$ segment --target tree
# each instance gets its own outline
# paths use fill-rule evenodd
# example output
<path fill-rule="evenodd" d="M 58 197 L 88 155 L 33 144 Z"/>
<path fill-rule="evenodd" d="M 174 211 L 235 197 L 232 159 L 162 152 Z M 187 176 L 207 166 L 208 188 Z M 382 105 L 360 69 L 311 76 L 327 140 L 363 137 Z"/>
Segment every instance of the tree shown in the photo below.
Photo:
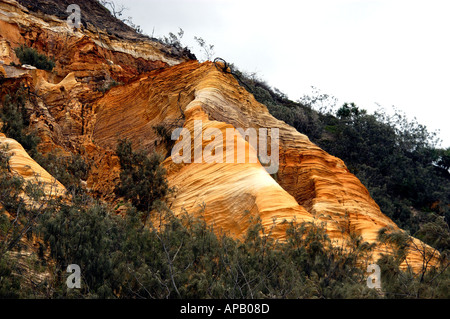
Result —
<path fill-rule="evenodd" d="M 184 30 L 180 28 L 179 27 L 179 31 L 175 34 L 171 32 L 170 31 L 168 37 L 164 36 L 164 37 L 160 39 L 164 44 L 171 46 L 179 50 L 183 50 L 183 46 L 181 43 L 181 39 L 183 38 L 184 34 Z"/>
<path fill-rule="evenodd" d="M 353 102 L 351 103 L 344 103 L 342 107 L 341 108 L 337 110 L 336 115 L 341 119 L 351 119 L 367 113 L 365 112 L 367 111 L 359 109 Z"/>
<path fill-rule="evenodd" d="M 437 162 L 438 165 L 446 171 L 450 173 L 449 171 L 450 169 L 450 146 L 449 148 L 441 150 L 439 150 L 439 158 Z"/>
<path fill-rule="evenodd" d="M 208 44 L 207 44 L 203 38 L 194 36 L 194 38 L 198 45 L 200 46 L 204 53 L 205 57 L 206 60 L 210 60 L 211 61 L 214 56 L 215 52 L 214 51 L 214 45 Z"/>
<path fill-rule="evenodd" d="M 153 205 L 158 201 L 162 201 L 172 191 L 168 186 L 165 169 L 161 167 L 162 157 L 155 152 L 148 157 L 144 151 L 132 151 L 132 142 L 125 139 L 119 141 L 116 151 L 120 161 L 121 170 L 120 175 L 120 183 L 116 188 L 116 195 L 122 196 L 131 201 L 134 206 L 139 210 L 148 214 L 154 207 Z"/>
<path fill-rule="evenodd" d="M 120 20 L 132 28 L 138 33 L 143 33 L 143 32 L 142 28 L 138 25 L 134 24 L 132 20 L 132 17 L 124 18 L 126 19 L 121 18 L 124 13 L 125 10 L 129 10 L 123 5 L 119 5 L 118 7 L 114 1 L 100 0 L 98 0 L 99 3 L 106 8 L 112 13 L 114 17 Z"/>
<path fill-rule="evenodd" d="M 0 118 L 3 123 L 1 130 L 8 137 L 14 139 L 21 144 L 28 153 L 33 157 L 37 152 L 36 148 L 39 141 L 39 138 L 33 132 L 29 132 L 28 127 L 30 123 L 29 116 L 25 107 L 26 99 L 27 97 L 23 88 L 20 88 L 13 96 L 7 95 L 4 97 L 1 110 Z"/>

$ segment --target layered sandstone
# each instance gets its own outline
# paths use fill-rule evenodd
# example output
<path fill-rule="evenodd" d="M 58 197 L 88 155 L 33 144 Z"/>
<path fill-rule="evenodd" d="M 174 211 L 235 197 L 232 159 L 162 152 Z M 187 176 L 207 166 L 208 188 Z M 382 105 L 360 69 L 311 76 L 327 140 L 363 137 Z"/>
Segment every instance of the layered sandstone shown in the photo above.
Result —
<path fill-rule="evenodd" d="M 185 52 L 174 52 L 167 46 L 155 40 L 140 36 L 135 36 L 124 42 L 123 37 L 137 34 L 115 18 L 110 18 L 106 11 L 102 16 L 96 18 L 97 27 L 94 22 L 84 25 L 80 29 L 70 28 L 66 21 L 68 15 L 65 11 L 64 5 L 59 1 L 49 1 L 49 11 L 53 14 L 42 14 L 39 9 L 43 4 L 36 5 L 36 1 L 27 1 L 1 0 L 0 5 L 0 60 L 7 64 L 11 62 L 20 63 L 14 53 L 14 49 L 22 44 L 32 46 L 55 60 L 56 64 L 55 70 L 51 73 L 52 80 L 59 81 L 72 72 L 81 81 L 90 84 L 94 87 L 111 81 L 126 82 L 141 72 L 176 64 L 185 61 L 192 56 Z M 82 12 L 86 17 L 93 10 L 101 10 L 101 6 L 94 1 L 80 1 Z M 101 22 L 105 19 L 115 19 L 115 29 L 121 30 L 112 33 L 101 28 Z"/>
<path fill-rule="evenodd" d="M 128 138 L 138 147 L 150 152 L 157 151 L 167 156 L 163 164 L 167 170 L 169 183 L 178 189 L 168 204 L 177 215 L 186 211 L 195 214 L 201 207 L 206 220 L 216 227 L 237 237 L 242 236 L 248 228 L 251 218 L 259 217 L 264 227 L 273 228 L 273 236 L 283 240 L 286 221 L 326 223 L 327 232 L 338 245 L 351 233 L 359 234 L 368 242 L 377 243 L 377 233 L 384 227 L 400 230 L 395 223 L 383 214 L 366 189 L 341 160 L 327 153 L 311 142 L 308 137 L 271 115 L 265 106 L 259 103 L 229 74 L 223 72 L 211 62 L 199 63 L 184 56 L 170 54 L 160 43 L 144 39 L 121 39 L 116 35 L 87 26 L 79 30 L 69 30 L 64 20 L 55 16 L 31 13 L 30 1 L 22 1 L 29 9 L 11 0 L 0 0 L 0 60 L 18 62 L 13 49 L 22 43 L 30 44 L 56 58 L 56 69 L 52 72 L 14 68 L 3 84 L 2 93 L 13 91 L 16 83 L 25 83 L 32 93 L 30 109 L 32 113 L 32 127 L 37 129 L 42 141 L 39 150 L 46 152 L 56 148 L 68 153 L 78 153 L 93 164 L 87 184 L 93 194 L 108 200 L 114 200 L 113 190 L 118 180 L 120 165 L 114 151 L 119 139 Z M 194 154 L 195 121 L 202 121 L 202 135 L 209 129 L 218 129 L 225 137 L 226 129 L 279 129 L 279 170 L 271 176 L 259 160 L 251 162 L 247 153 L 245 162 L 199 163 L 179 163 L 173 159 L 167 144 L 156 132 L 155 126 L 163 126 L 169 129 L 185 128 L 193 139 L 188 152 Z M 421 255 L 413 251 L 408 257 L 408 262 L 415 267 L 421 267 Z M 105 92 L 98 90 L 115 80 L 118 85 Z M 231 152 L 223 143 L 222 149 L 224 158 Z M 239 136 L 235 140 L 241 140 L 249 151 L 253 148 Z M 378 244 L 374 258 L 385 248 Z M 202 149 L 211 145 L 210 141 L 202 141 Z M 12 78 L 13 70 L 17 76 Z"/>
<path fill-rule="evenodd" d="M 28 183 L 40 184 L 42 186 L 46 196 L 53 197 L 65 195 L 66 190 L 64 186 L 52 176 L 29 156 L 28 154 L 18 142 L 13 139 L 8 138 L 2 133 L 0 133 L 0 147 L 4 150 L 9 157 L 9 166 L 12 173 L 21 177 Z"/>
<path fill-rule="evenodd" d="M 208 128 L 217 128 L 225 135 L 226 128 L 256 128 L 278 128 L 280 141 L 279 150 L 280 167 L 275 179 L 266 172 L 261 163 L 225 163 L 227 148 L 223 146 L 223 163 L 174 163 L 169 155 L 164 164 L 167 169 L 170 185 L 177 187 L 177 192 L 171 203 L 171 209 L 176 213 L 198 211 L 201 206 L 206 220 L 236 236 L 242 236 L 248 228 L 250 217 L 260 217 L 264 226 L 269 227 L 275 226 L 273 234 L 282 239 L 284 235 L 285 220 L 310 221 L 324 223 L 331 238 L 337 243 L 342 242 L 349 233 L 356 233 L 368 242 L 376 243 L 379 230 L 385 227 L 400 230 L 393 221 L 384 215 L 367 190 L 355 176 L 351 174 L 341 160 L 330 155 L 311 142 L 307 137 L 286 124 L 272 117 L 265 106 L 257 102 L 254 97 L 241 87 L 233 77 L 220 71 L 210 61 L 202 64 L 193 61 L 162 70 L 150 72 L 133 83 L 113 89 L 95 104 L 96 122 L 92 136 L 100 146 L 111 150 L 115 148 L 118 136 L 135 141 L 135 146 L 142 147 L 150 151 L 165 151 L 158 148 L 158 138 L 153 129 L 154 125 L 175 123 L 188 129 L 192 137 L 191 147 L 192 159 L 194 151 L 194 120 L 202 120 L 203 132 Z M 419 265 L 421 255 L 412 253 L 407 262 Z M 385 249 L 379 245 L 375 257 Z M 203 149 L 211 142 L 205 140 L 202 145 Z"/>

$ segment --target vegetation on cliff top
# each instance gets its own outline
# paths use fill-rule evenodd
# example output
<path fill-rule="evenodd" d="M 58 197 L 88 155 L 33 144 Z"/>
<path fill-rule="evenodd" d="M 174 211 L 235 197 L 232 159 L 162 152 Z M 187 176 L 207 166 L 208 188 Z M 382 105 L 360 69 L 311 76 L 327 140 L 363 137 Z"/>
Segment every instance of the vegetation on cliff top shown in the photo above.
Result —
<path fill-rule="evenodd" d="M 383 212 L 402 228 L 417 236 L 426 240 L 422 235 L 417 233 L 422 224 L 443 219 L 449 226 L 450 220 L 450 148 L 446 149 L 439 148 L 437 135 L 428 131 L 426 127 L 420 124 L 416 120 L 412 121 L 396 109 L 392 116 L 381 110 L 371 114 L 352 103 L 346 103 L 337 109 L 326 107 L 329 102 L 333 102 L 332 97 L 317 91 L 313 96 L 305 96 L 297 102 L 291 101 L 280 91 L 272 88 L 254 74 L 248 74 L 235 70 L 240 80 L 245 82 L 246 86 L 260 103 L 265 104 L 272 115 L 297 129 L 301 133 L 308 136 L 310 140 L 329 153 L 343 160 L 351 172 L 356 175 L 366 187 Z"/>

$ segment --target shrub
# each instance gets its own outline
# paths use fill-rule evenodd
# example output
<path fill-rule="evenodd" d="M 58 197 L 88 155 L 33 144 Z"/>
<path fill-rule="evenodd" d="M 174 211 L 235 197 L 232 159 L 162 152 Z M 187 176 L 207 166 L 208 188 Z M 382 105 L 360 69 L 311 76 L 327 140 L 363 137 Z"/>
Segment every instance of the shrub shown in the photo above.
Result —
<path fill-rule="evenodd" d="M 35 160 L 51 175 L 65 186 L 68 191 L 76 194 L 80 194 L 83 192 L 82 181 L 85 181 L 88 177 L 90 166 L 79 154 L 72 154 L 69 156 L 63 156 L 54 152 L 50 152 L 49 154 L 43 155 L 39 153 L 35 156 Z"/>
<path fill-rule="evenodd" d="M 46 56 L 42 54 L 38 53 L 36 49 L 28 47 L 24 45 L 22 45 L 14 50 L 22 65 L 23 64 L 26 64 L 34 66 L 39 69 L 50 71 L 54 69 L 55 63 L 54 61 L 50 59 Z"/>
<path fill-rule="evenodd" d="M 12 298 L 26 297 L 65 298 L 213 298 L 217 299 L 248 298 L 380 298 L 384 296 L 367 287 L 365 269 L 361 262 L 368 260 L 373 248 L 358 236 L 351 233 L 345 246 L 335 246 L 327 235 L 324 226 L 310 223 L 288 223 L 285 242 L 279 242 L 271 237 L 271 230 L 263 227 L 259 218 L 249 220 L 248 232 L 240 239 L 235 239 L 226 234 L 221 233 L 206 222 L 203 215 L 204 207 L 193 216 L 185 211 L 176 216 L 168 208 L 157 209 L 155 218 L 149 219 L 145 228 L 143 221 L 144 214 L 129 206 L 124 217 L 116 215 L 110 207 L 87 196 L 82 200 L 41 200 L 35 196 L 38 202 L 47 203 L 36 210 L 26 211 L 20 197 L 24 184 L 8 173 L 5 153 L 0 153 L 2 164 L 0 174 L 0 202 L 10 213 L 20 209 L 22 217 L 12 230 L 12 218 L 0 213 L 0 231 L 9 230 L 9 241 L 0 241 L 2 251 L 12 243 L 18 243 L 23 230 L 30 226 L 28 217 L 36 217 L 32 232 L 44 239 L 43 252 L 48 250 L 49 254 L 40 253 L 41 258 L 50 258 L 52 262 L 46 263 L 50 281 L 35 282 L 32 289 L 26 289 L 24 269 L 18 269 L 20 263 L 15 259 L 0 253 L 0 296 Z M 377 262 L 382 269 L 382 288 L 385 297 L 436 298 L 448 298 L 449 271 L 444 268 L 432 268 L 423 273 L 423 277 L 400 271 L 398 267 L 405 255 L 407 238 L 401 234 L 385 232 L 380 235 L 380 240 L 396 244 L 399 249 L 391 256 L 384 256 Z M 66 269 L 69 264 L 78 264 L 81 269 L 81 289 L 68 289 L 66 285 Z M 438 238 L 444 224 L 440 221 L 434 225 L 424 224 L 423 232 L 432 241 Z M 129 143 L 124 143 L 121 147 L 129 150 Z M 32 195 L 31 188 L 26 188 L 28 194 Z"/>
<path fill-rule="evenodd" d="M 30 270 L 29 264 L 24 264 L 23 260 L 19 260 L 20 256 L 14 253 L 29 248 L 26 244 L 26 240 L 30 240 L 36 234 L 36 230 L 39 220 L 46 210 L 50 210 L 49 198 L 46 198 L 41 185 L 30 182 L 26 182 L 20 175 L 12 174 L 9 165 L 9 158 L 7 154 L 7 149 L 2 146 L 0 150 L 0 298 L 14 298 L 31 296 L 31 292 L 24 283 L 24 279 Z M 30 205 L 25 202 L 24 197 L 26 197 L 35 204 Z"/>
<path fill-rule="evenodd" d="M 128 200 L 139 210 L 148 214 L 153 209 L 154 202 L 164 200 L 171 190 L 169 188 L 166 179 L 166 170 L 160 166 L 162 158 L 159 154 L 155 153 L 148 156 L 143 150 L 133 151 L 131 141 L 125 140 L 120 140 L 117 146 L 116 152 L 119 158 L 121 167 L 120 178 L 120 182 L 115 191 L 118 196 L 123 196 Z"/>
<path fill-rule="evenodd" d="M 27 132 L 29 124 L 29 116 L 25 107 L 25 101 L 26 97 L 23 89 L 19 89 L 14 96 L 6 95 L 3 100 L 0 117 L 0 118 L 3 123 L 1 130 L 7 137 L 14 139 L 21 144 L 24 148 L 32 157 L 36 155 L 37 151 L 36 149 L 40 139 L 35 135 L 37 134 Z"/>
<path fill-rule="evenodd" d="M 113 291 L 115 287 L 115 269 L 117 265 L 114 256 L 120 249 L 120 243 L 124 239 L 120 228 L 121 224 L 117 217 L 109 213 L 105 206 L 92 201 L 87 208 L 75 205 L 62 205 L 60 210 L 55 214 L 45 216 L 41 223 L 40 231 L 49 247 L 51 256 L 57 263 L 57 295 L 71 297 L 65 284 L 65 268 L 72 263 L 81 266 L 83 276 L 82 293 L 91 298 L 106 298 L 114 296 Z M 117 281 L 121 280 L 120 276 Z"/>

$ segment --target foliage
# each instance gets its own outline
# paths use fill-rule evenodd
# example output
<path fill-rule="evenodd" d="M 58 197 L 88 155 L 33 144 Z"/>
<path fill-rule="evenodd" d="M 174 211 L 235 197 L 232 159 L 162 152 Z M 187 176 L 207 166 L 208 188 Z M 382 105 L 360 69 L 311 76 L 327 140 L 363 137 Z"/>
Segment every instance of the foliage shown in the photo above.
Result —
<path fill-rule="evenodd" d="M 324 123 L 321 122 L 320 114 L 313 110 L 311 106 L 289 100 L 285 94 L 275 88 L 273 90 L 265 81 L 261 79 L 254 73 L 250 73 L 244 72 L 238 69 L 233 65 L 232 67 L 234 72 L 237 76 L 237 81 L 242 81 L 254 96 L 257 101 L 267 106 L 270 113 L 275 117 L 294 127 L 300 132 L 307 135 L 311 140 L 319 139 L 324 131 Z"/>
<path fill-rule="evenodd" d="M 446 175 L 450 174 L 450 146 L 449 148 L 440 150 L 438 150 L 438 160 L 437 165 L 438 163 L 439 167 L 443 169 L 443 173 L 447 173 Z"/>
<path fill-rule="evenodd" d="M 26 104 L 27 94 L 24 88 L 22 86 L 13 96 L 7 95 L 4 97 L 1 109 L 0 119 L 3 124 L 0 130 L 8 137 L 14 139 L 21 144 L 28 153 L 33 156 L 38 152 L 36 150 L 39 139 L 34 132 L 29 132 L 30 119 L 25 104 Z"/>
<path fill-rule="evenodd" d="M 58 294 L 67 295 L 68 291 L 64 284 L 64 276 L 65 268 L 71 264 L 77 264 L 82 268 L 84 292 L 91 298 L 105 298 L 111 296 L 115 287 L 115 255 L 120 247 L 120 241 L 125 238 L 118 238 L 120 224 L 113 215 L 109 214 L 104 207 L 95 203 L 86 208 L 73 205 L 61 205 L 58 213 L 51 216 L 45 215 L 40 228 L 43 238 L 50 248 L 50 254 L 57 264 L 57 282 L 60 282 Z"/>
<path fill-rule="evenodd" d="M 367 287 L 364 261 L 370 258 L 373 246 L 363 241 L 360 236 L 350 233 L 345 244 L 337 245 L 329 239 L 322 224 L 291 222 L 287 224 L 285 242 L 276 241 L 271 235 L 273 228 L 263 228 L 260 218 L 249 218 L 247 234 L 238 240 L 209 225 L 203 216 L 204 206 L 192 215 L 185 211 L 176 216 L 162 202 L 154 206 L 154 213 L 149 219 L 146 214 L 127 204 L 127 210 L 123 217 L 115 214 L 111 207 L 84 194 L 74 194 L 70 200 L 51 199 L 40 196 L 33 196 L 36 203 L 46 203 L 39 206 L 39 214 L 33 215 L 34 209 L 27 213 L 20 195 L 24 186 L 23 181 L 15 178 L 8 170 L 6 152 L 0 153 L 2 166 L 0 179 L 1 203 L 13 216 L 1 215 L 0 229 L 5 230 L 13 221 L 19 206 L 23 214 L 37 217 L 31 232 L 44 240 L 39 257 L 50 277 L 30 288 L 18 269 L 17 260 L 6 253 L 0 254 L 0 295 L 6 297 L 17 298 L 34 296 L 40 298 L 223 298 L 363 298 L 402 297 L 406 286 L 411 287 L 421 287 L 420 294 L 414 293 L 407 296 L 413 298 L 448 298 L 448 271 L 441 268 L 428 268 L 422 278 L 399 270 L 398 266 L 406 252 L 406 237 L 385 231 L 380 238 L 386 242 L 397 243 L 399 247 L 392 257 L 385 256 L 378 262 L 382 268 L 383 294 Z M 81 269 L 81 289 L 68 289 L 66 285 L 67 274 L 66 269 L 69 264 L 78 264 Z M 16 224 L 14 234 L 20 234 L 24 225 L 29 225 L 25 219 Z M 133 154 L 129 143 L 122 142 L 123 153 Z M 424 225 L 423 232 L 435 239 L 429 230 L 433 225 Z M 27 190 L 27 194 L 39 194 L 39 188 Z M 18 244 L 9 251 L 19 249 Z M 436 223 L 437 227 L 443 227 L 442 223 Z M 53 262 L 44 262 L 49 257 Z M 8 240 L 1 243 L 14 242 Z"/>
<path fill-rule="evenodd" d="M 170 55 L 176 54 L 180 54 L 186 56 L 193 61 L 197 59 L 195 55 L 191 53 L 190 49 L 181 42 L 184 35 L 184 30 L 180 28 L 177 33 L 169 32 L 168 36 L 159 37 L 157 40 L 166 46 L 166 48 L 162 48 L 162 50 Z"/>
<path fill-rule="evenodd" d="M 148 213 L 154 208 L 153 205 L 158 201 L 164 200 L 171 190 L 168 185 L 165 179 L 166 171 L 160 165 L 162 158 L 159 154 L 154 153 L 149 156 L 142 150 L 133 151 L 131 141 L 125 140 L 120 140 L 117 146 L 116 152 L 119 158 L 121 167 L 120 182 L 115 191 L 118 196 L 122 196 L 131 201 L 134 206 L 139 210 Z"/>
<path fill-rule="evenodd" d="M 205 60 L 207 60 L 211 61 L 214 56 L 215 52 L 214 51 L 214 45 L 208 44 L 206 42 L 203 38 L 194 36 L 194 39 L 203 51 L 204 52 Z"/>
<path fill-rule="evenodd" d="M 171 137 L 172 135 L 171 127 L 167 125 L 161 124 L 159 124 L 155 126 L 154 125 L 153 129 L 157 135 L 162 141 L 164 143 L 167 145 L 167 150 L 170 150 L 172 147 L 174 143 L 174 142 Z"/>
<path fill-rule="evenodd" d="M 371 114 L 352 103 L 345 103 L 337 111 L 333 111 L 336 100 L 314 88 L 313 96 L 304 96 L 297 102 L 290 101 L 286 96 L 252 74 L 236 71 L 240 78 L 259 102 L 265 104 L 272 115 L 297 129 L 301 133 L 306 134 L 312 141 L 329 153 L 342 159 L 352 173 L 356 175 L 366 187 L 383 212 L 401 227 L 413 234 L 417 232 L 430 211 L 444 217 L 445 223 L 450 224 L 450 158 L 448 149 L 439 149 L 437 136 L 415 120 L 410 120 L 395 108 L 392 116 L 381 110 Z"/>
<path fill-rule="evenodd" d="M 67 191 L 71 193 L 81 194 L 83 191 L 82 181 L 86 181 L 88 177 L 90 166 L 83 158 L 80 154 L 72 154 L 69 156 L 65 156 L 54 151 L 53 151 L 45 155 L 38 153 L 34 159 L 52 176 L 66 187 Z"/>
<path fill-rule="evenodd" d="M 38 53 L 36 49 L 28 47 L 24 45 L 22 45 L 14 50 L 22 65 L 23 64 L 26 64 L 34 66 L 39 69 L 42 69 L 48 71 L 52 71 L 55 66 L 55 62 L 46 56 L 42 54 Z"/>
<path fill-rule="evenodd" d="M 179 50 L 183 50 L 185 48 L 184 47 L 181 42 L 182 37 L 183 39 L 184 34 L 184 30 L 180 28 L 179 27 L 179 31 L 175 34 L 171 32 L 169 32 L 168 36 L 165 36 L 161 38 L 160 39 L 161 42 L 167 45 L 175 48 Z"/>
<path fill-rule="evenodd" d="M 15 175 L 10 171 L 9 162 L 8 149 L 3 146 L 0 150 L 0 298 L 16 298 L 28 293 L 28 290 L 23 287 L 23 279 L 19 274 L 28 271 L 13 255 L 16 253 L 26 249 L 24 240 L 29 240 L 36 234 L 36 230 L 42 211 L 46 208 L 50 211 L 51 199 L 43 191 L 43 185 L 35 181 L 31 181 L 25 182 L 21 176 Z M 32 205 L 26 202 L 25 198 L 32 203 Z"/>
<path fill-rule="evenodd" d="M 393 253 L 389 254 L 383 254 L 377 263 L 381 269 L 381 276 L 382 288 L 387 298 L 444 298 L 448 299 L 450 296 L 450 262 L 448 259 L 450 233 L 447 229 L 443 231 L 442 236 L 446 238 L 442 241 L 436 238 L 444 248 L 436 266 L 431 263 L 437 250 L 415 242 L 405 232 L 384 228 L 379 231 L 378 238 L 380 242 L 388 244 L 389 247 L 393 247 Z M 410 268 L 407 262 L 406 257 L 410 251 L 414 251 L 422 257 L 422 265 L 421 269 L 414 271 Z M 437 220 L 421 227 L 421 233 L 434 228 L 443 226 L 442 221 Z M 408 269 L 401 269 L 401 263 L 406 263 Z M 429 237 L 442 237 L 434 232 Z"/>
<path fill-rule="evenodd" d="M 105 81 L 102 86 L 98 88 L 98 92 L 99 91 L 103 93 L 105 93 L 107 92 L 114 87 L 124 84 L 122 82 L 118 82 L 113 79 L 114 80 L 109 81 Z"/>
<path fill-rule="evenodd" d="M 336 112 L 336 116 L 341 119 L 347 119 L 351 120 L 357 118 L 358 116 L 363 115 L 367 113 L 365 110 L 361 110 L 354 104 L 356 103 L 344 103 L 342 107 Z"/>
<path fill-rule="evenodd" d="M 118 5 L 113 1 L 102 0 L 98 0 L 98 1 L 101 5 L 109 10 L 114 17 L 120 20 L 135 30 L 135 32 L 142 34 L 143 32 L 142 27 L 133 23 L 132 17 L 125 18 L 121 18 L 123 15 L 125 10 L 129 10 L 128 9 L 122 5 Z"/>
<path fill-rule="evenodd" d="M 256 220 L 243 241 L 236 240 L 226 235 L 217 236 L 200 215 L 196 218 L 186 213 L 177 219 L 170 211 L 160 210 L 163 223 L 155 222 L 144 228 L 141 219 L 134 209 L 130 209 L 125 220 L 108 214 L 106 210 L 94 205 L 85 212 L 70 207 L 43 223 L 42 229 L 62 272 L 66 264 L 77 263 L 83 270 L 82 289 L 77 293 L 85 297 L 146 298 L 298 298 L 319 298 L 378 297 L 377 293 L 365 287 L 364 272 L 355 263 L 358 252 L 350 257 L 328 245 L 322 227 L 312 227 L 300 234 L 298 229 L 290 232 L 290 244 L 282 245 L 265 236 L 260 222 Z M 71 297 L 61 277 L 58 297 Z M 297 250 L 292 249 L 295 242 Z"/>
<path fill-rule="evenodd" d="M 324 117 L 325 125 L 333 130 L 328 130 L 328 135 L 318 141 L 319 145 L 332 154 L 344 160 L 348 167 L 366 186 L 384 214 L 392 218 L 398 225 L 414 234 L 418 229 L 422 217 L 431 210 L 446 218 L 447 224 L 450 218 L 448 203 L 450 203 L 450 175 L 446 174 L 436 163 L 438 158 L 439 150 L 435 148 L 435 135 L 427 131 L 425 127 L 414 121 L 408 121 L 404 115 L 397 111 L 392 117 L 380 112 L 370 115 L 356 107 L 352 105 L 351 114 L 346 116 L 345 112 L 351 109 L 340 108 L 340 119 L 336 121 L 330 117 Z"/>

